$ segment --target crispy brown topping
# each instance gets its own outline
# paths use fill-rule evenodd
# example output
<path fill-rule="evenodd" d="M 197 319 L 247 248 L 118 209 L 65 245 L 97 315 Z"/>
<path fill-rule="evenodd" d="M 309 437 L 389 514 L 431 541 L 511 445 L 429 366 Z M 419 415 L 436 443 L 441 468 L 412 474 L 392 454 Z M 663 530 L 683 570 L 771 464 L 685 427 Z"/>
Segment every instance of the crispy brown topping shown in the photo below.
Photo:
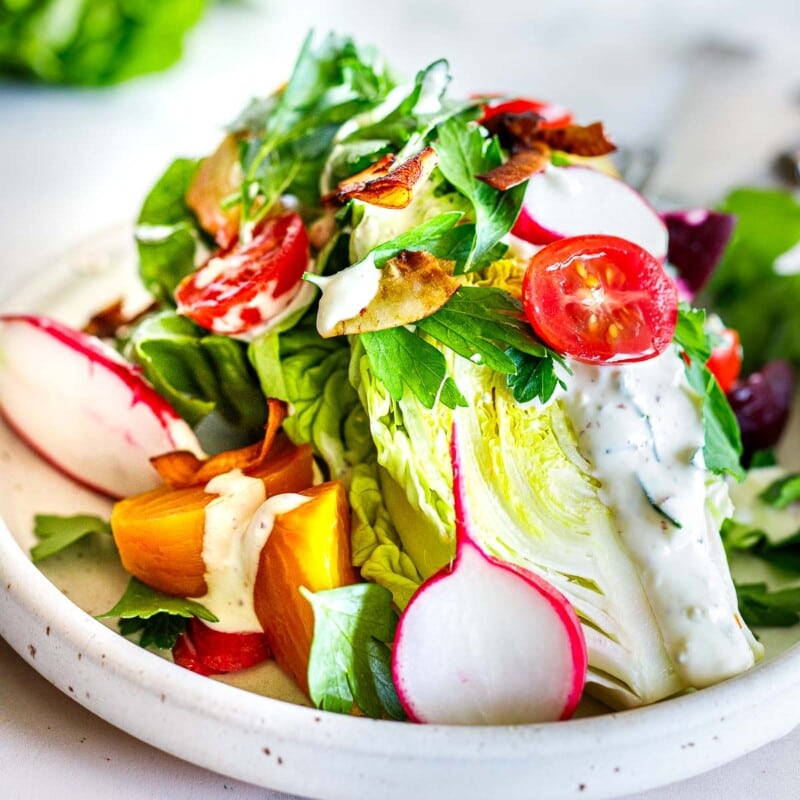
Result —
<path fill-rule="evenodd" d="M 122 299 L 118 299 L 92 316 L 82 328 L 83 332 L 100 338 L 114 338 L 120 329 L 136 323 L 145 316 L 158 308 L 158 303 L 154 302 L 143 309 L 131 315 L 123 312 L 124 303 Z"/>
<path fill-rule="evenodd" d="M 377 293 L 367 306 L 355 317 L 337 323 L 331 331 L 323 332 L 325 337 L 363 333 L 391 328 L 416 322 L 432 314 L 444 305 L 460 286 L 460 281 L 452 276 L 452 262 L 440 259 L 427 252 L 415 251 L 403 251 L 397 256 L 389 260 L 382 269 Z"/>
<path fill-rule="evenodd" d="M 189 451 L 176 451 L 150 458 L 151 462 L 165 483 L 172 488 L 185 488 L 206 483 L 218 475 L 237 469 L 247 472 L 257 469 L 268 459 L 281 425 L 287 414 L 286 403 L 270 398 L 267 400 L 269 412 L 263 440 L 243 448 L 223 452 L 206 459 L 199 459 Z"/>
<path fill-rule="evenodd" d="M 486 173 L 476 176 L 481 180 L 497 190 L 505 191 L 521 183 L 529 178 L 535 173 L 543 170 L 550 161 L 551 150 L 546 144 L 537 142 L 529 149 L 513 153 L 506 162 Z"/>
<path fill-rule="evenodd" d="M 348 199 L 357 199 L 370 204 L 385 208 L 398 209 L 408 207 L 413 197 L 413 191 L 416 186 L 428 178 L 438 159 L 432 147 L 428 147 L 398 166 L 395 166 L 395 156 L 389 155 L 383 157 L 373 165 L 340 183 L 335 191 L 322 198 L 323 205 L 344 204 Z"/>
<path fill-rule="evenodd" d="M 601 122 L 595 122 L 587 126 L 569 125 L 563 128 L 539 130 L 536 135 L 538 140 L 547 144 L 552 149 L 583 157 L 596 157 L 606 155 L 615 151 L 616 147 L 607 134 Z"/>

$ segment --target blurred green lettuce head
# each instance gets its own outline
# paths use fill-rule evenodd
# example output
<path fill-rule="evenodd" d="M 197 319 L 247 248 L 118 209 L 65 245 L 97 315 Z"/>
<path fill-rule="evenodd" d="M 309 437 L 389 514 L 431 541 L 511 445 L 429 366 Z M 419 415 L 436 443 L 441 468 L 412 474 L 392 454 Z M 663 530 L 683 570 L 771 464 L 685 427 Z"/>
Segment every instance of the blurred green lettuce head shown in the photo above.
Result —
<path fill-rule="evenodd" d="M 96 85 L 113 84 L 141 74 L 163 70 L 181 57 L 184 34 L 200 19 L 206 4 L 205 0 L 0 0 L 0 72 L 25 78 L 63 84 Z"/>

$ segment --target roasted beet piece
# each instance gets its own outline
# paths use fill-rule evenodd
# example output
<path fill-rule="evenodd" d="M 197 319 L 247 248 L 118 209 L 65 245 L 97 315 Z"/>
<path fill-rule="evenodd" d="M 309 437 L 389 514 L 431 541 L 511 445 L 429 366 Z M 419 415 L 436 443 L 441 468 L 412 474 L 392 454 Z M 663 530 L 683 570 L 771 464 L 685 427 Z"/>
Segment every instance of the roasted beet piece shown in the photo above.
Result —
<path fill-rule="evenodd" d="M 740 425 L 744 450 L 744 462 L 748 463 L 753 454 L 758 451 L 770 448 L 777 444 L 788 420 L 792 402 L 794 383 L 792 368 L 789 362 L 777 360 L 768 363 L 758 371 L 750 375 L 745 379 L 737 381 L 727 396 Z"/>

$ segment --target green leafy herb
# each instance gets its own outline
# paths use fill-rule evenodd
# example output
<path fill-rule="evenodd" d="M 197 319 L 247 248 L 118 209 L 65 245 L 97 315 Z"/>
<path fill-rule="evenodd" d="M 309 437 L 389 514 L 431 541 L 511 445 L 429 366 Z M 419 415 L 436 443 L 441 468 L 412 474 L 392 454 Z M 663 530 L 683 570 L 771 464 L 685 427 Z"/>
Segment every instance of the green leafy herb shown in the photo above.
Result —
<path fill-rule="evenodd" d="M 526 186 L 525 182 L 505 192 L 497 191 L 475 177 L 486 172 L 502 163 L 502 154 L 497 139 L 486 141 L 479 127 L 470 125 L 458 118 L 451 118 L 437 127 L 438 137 L 434 144 L 439 160 L 439 168 L 449 182 L 472 203 L 475 219 L 475 233 L 466 269 L 470 269 L 509 232 L 519 213 Z"/>
<path fill-rule="evenodd" d="M 692 361 L 705 365 L 711 353 L 711 348 L 708 336 L 705 329 L 706 312 L 702 309 L 694 308 L 685 302 L 680 302 L 678 316 L 674 340 Z"/>
<path fill-rule="evenodd" d="M 511 346 L 535 356 L 541 357 L 547 355 L 547 349 L 533 334 L 528 324 L 522 317 L 520 304 L 505 291 L 496 287 L 462 286 L 441 309 L 417 323 L 418 327 L 460 355 L 476 363 L 485 365 L 498 372 L 515 373 L 516 365 L 504 350 Z"/>
<path fill-rule="evenodd" d="M 570 371 L 555 352 L 541 358 L 511 347 L 505 352 L 515 363 L 515 373 L 507 375 L 506 381 L 515 400 L 521 404 L 529 403 L 538 398 L 543 403 L 547 402 L 552 396 L 558 386 L 566 388 L 564 381 L 559 377 L 556 371 L 556 361 L 566 370 Z"/>
<path fill-rule="evenodd" d="M 474 229 L 470 226 L 459 226 L 458 223 L 464 215 L 459 210 L 443 213 L 404 232 L 396 237 L 377 246 L 369 254 L 378 268 L 384 266 L 386 262 L 403 251 L 426 251 L 437 257 L 463 263 L 468 255 L 469 241 Z"/>
<path fill-rule="evenodd" d="M 214 410 L 233 428 L 243 442 L 254 441 L 262 435 L 266 416 L 266 405 L 256 375 L 247 358 L 245 345 L 229 337 L 209 334 L 188 319 L 170 310 L 149 316 L 136 326 L 126 347 L 126 355 L 143 368 L 145 376 L 190 424 L 195 425 Z"/>
<path fill-rule="evenodd" d="M 538 340 L 523 317 L 521 304 L 505 291 L 496 287 L 462 286 L 441 309 L 416 324 L 419 329 L 463 357 L 509 376 L 508 383 L 518 402 L 527 402 L 537 397 L 544 401 L 548 400 L 561 380 L 556 375 L 554 361 L 561 359 Z"/>
<path fill-rule="evenodd" d="M 800 295 L 800 274 L 790 269 L 782 270 L 776 264 L 779 258 L 800 243 L 800 202 L 788 192 L 753 189 L 741 189 L 729 194 L 720 209 L 737 216 L 737 225 L 732 239 L 721 262 L 713 274 L 706 295 L 709 305 L 716 309 L 728 325 L 738 330 L 743 344 L 745 373 L 751 372 L 769 359 L 786 358 L 800 366 L 800 316 L 797 312 L 797 299 Z"/>
<path fill-rule="evenodd" d="M 776 466 L 778 462 L 776 454 L 772 448 L 755 452 L 750 460 L 750 468 L 753 469 L 764 467 Z"/>
<path fill-rule="evenodd" d="M 703 454 L 706 468 L 717 474 L 726 473 L 739 480 L 744 479 L 745 471 L 741 465 L 742 446 L 739 425 L 725 395 L 712 373 L 706 368 L 693 361 L 687 368 L 687 376 L 690 384 L 703 400 L 702 412 L 705 435 Z"/>
<path fill-rule="evenodd" d="M 244 179 L 241 192 L 244 229 L 246 234 L 268 213 L 273 201 L 283 190 L 296 194 L 305 205 L 315 206 L 319 199 L 319 178 L 332 146 L 334 137 L 342 123 L 383 100 L 395 84 L 371 51 L 359 50 L 351 40 L 330 34 L 316 45 L 311 34 L 306 39 L 286 87 L 268 100 L 250 107 L 243 119 L 234 124 L 234 130 L 242 131 L 242 123 L 246 123 L 247 142 L 243 148 Z"/>
<path fill-rule="evenodd" d="M 744 524 L 732 519 L 727 519 L 722 523 L 721 534 L 726 551 L 744 551 L 788 572 L 800 574 L 800 529 L 794 534 L 777 542 L 773 543 L 765 531 Z"/>
<path fill-rule="evenodd" d="M 425 408 L 433 408 L 437 400 L 451 408 L 468 405 L 447 371 L 447 365 L 444 356 L 436 347 L 405 327 L 390 329 L 361 334 L 360 338 L 369 359 L 370 366 L 376 378 L 384 384 L 394 401 L 402 399 L 405 387 L 409 388 Z"/>
<path fill-rule="evenodd" d="M 642 491 L 648 503 L 655 512 L 677 529 L 682 529 L 682 524 L 674 517 L 669 514 L 646 486 L 638 475 L 637 480 Z"/>
<path fill-rule="evenodd" d="M 0 0 L 0 71 L 22 77 L 57 83 L 87 85 L 114 84 L 137 75 L 163 70 L 181 58 L 184 35 L 198 21 L 206 6 L 206 0 L 140 0 L 136 3 L 117 0 Z"/>
<path fill-rule="evenodd" d="M 791 588 L 774 591 L 770 591 L 765 583 L 736 584 L 736 591 L 739 609 L 744 620 L 749 626 L 760 627 L 790 627 L 800 622 L 800 588 Z"/>
<path fill-rule="evenodd" d="M 141 617 L 121 618 L 118 622 L 118 628 L 122 635 L 132 637 L 139 633 L 138 644 L 142 647 L 156 647 L 162 649 L 172 649 L 175 645 L 179 636 L 186 630 L 187 618 L 182 616 L 176 616 L 162 611 L 146 619 Z"/>
<path fill-rule="evenodd" d="M 119 627 L 122 633 L 128 635 L 141 631 L 140 643 L 143 647 L 153 644 L 158 647 L 170 648 L 175 645 L 175 640 L 185 627 L 186 620 L 195 617 L 210 622 L 217 622 L 218 618 L 202 605 L 192 600 L 166 595 L 147 586 L 135 578 L 131 578 L 123 596 L 110 610 L 97 616 L 98 619 L 120 617 Z"/>
<path fill-rule="evenodd" d="M 800 501 L 800 473 L 796 473 L 782 478 L 772 483 L 759 495 L 759 499 L 768 504 L 773 506 L 778 509 L 782 509 L 795 502 Z"/>
<path fill-rule="evenodd" d="M 366 715 L 377 718 L 385 716 L 403 720 L 404 714 L 396 694 L 391 675 L 391 651 L 387 644 L 393 640 L 397 617 L 391 607 L 392 597 L 388 590 L 375 584 L 357 584 L 312 594 L 302 587 L 301 591 L 311 604 L 314 612 L 314 636 L 310 656 L 308 672 L 310 697 L 317 707 L 347 714 L 355 705 Z"/>
<path fill-rule="evenodd" d="M 110 525 L 104 520 L 96 516 L 82 514 L 67 517 L 55 515 L 35 515 L 34 520 L 34 533 L 41 541 L 31 549 L 31 555 L 34 562 L 38 562 L 57 554 L 93 533 L 111 534 Z"/>
<path fill-rule="evenodd" d="M 195 175 L 199 161 L 187 159 L 178 159 L 173 162 L 151 190 L 144 202 L 136 227 L 136 239 L 140 262 L 140 276 L 144 285 L 157 299 L 169 304 L 174 304 L 173 293 L 180 280 L 195 270 L 195 253 L 200 233 L 193 215 L 185 201 L 185 196 Z"/>
<path fill-rule="evenodd" d="M 676 343 L 688 358 L 686 372 L 689 383 L 702 400 L 702 410 L 705 438 L 703 454 L 706 467 L 714 473 L 727 473 L 739 480 L 743 478 L 745 473 L 741 465 L 742 445 L 739 425 L 727 399 L 714 376 L 705 366 L 712 349 L 708 334 L 704 330 L 705 312 L 682 303 L 679 308 L 675 339 Z"/>

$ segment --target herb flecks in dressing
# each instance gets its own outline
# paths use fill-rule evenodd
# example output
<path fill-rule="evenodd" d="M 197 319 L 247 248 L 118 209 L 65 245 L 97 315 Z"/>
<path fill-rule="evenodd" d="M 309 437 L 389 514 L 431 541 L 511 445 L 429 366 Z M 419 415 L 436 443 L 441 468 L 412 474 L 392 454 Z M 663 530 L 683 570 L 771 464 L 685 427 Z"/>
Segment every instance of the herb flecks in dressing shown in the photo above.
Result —
<path fill-rule="evenodd" d="M 671 348 L 656 358 L 623 366 L 592 366 L 575 362 L 569 391 L 559 398 L 575 427 L 580 449 L 600 484 L 600 499 L 610 508 L 616 529 L 639 570 L 646 594 L 660 624 L 660 630 L 677 671 L 690 686 L 701 687 L 750 668 L 760 648 L 739 619 L 735 594 L 725 566 L 717 529 L 706 513 L 706 476 L 702 459 L 704 436 L 701 411 L 698 400 L 687 383 L 681 358 Z M 718 569 L 709 570 L 709 564 L 719 565 Z"/>

